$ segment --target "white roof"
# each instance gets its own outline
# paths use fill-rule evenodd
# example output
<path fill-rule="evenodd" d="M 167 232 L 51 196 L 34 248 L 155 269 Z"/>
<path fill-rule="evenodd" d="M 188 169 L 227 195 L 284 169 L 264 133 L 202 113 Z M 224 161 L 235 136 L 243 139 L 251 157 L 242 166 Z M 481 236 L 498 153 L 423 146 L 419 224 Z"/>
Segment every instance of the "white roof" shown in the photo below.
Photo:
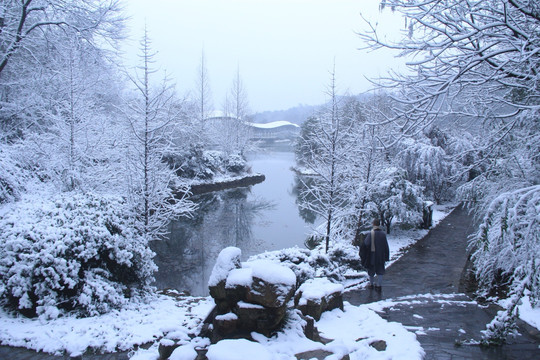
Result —
<path fill-rule="evenodd" d="M 254 127 L 264 129 L 268 129 L 275 128 L 283 126 L 291 125 L 295 127 L 299 127 L 299 125 L 286 121 L 274 121 L 276 122 L 264 123 L 266 124 L 252 123 L 248 124 Z"/>

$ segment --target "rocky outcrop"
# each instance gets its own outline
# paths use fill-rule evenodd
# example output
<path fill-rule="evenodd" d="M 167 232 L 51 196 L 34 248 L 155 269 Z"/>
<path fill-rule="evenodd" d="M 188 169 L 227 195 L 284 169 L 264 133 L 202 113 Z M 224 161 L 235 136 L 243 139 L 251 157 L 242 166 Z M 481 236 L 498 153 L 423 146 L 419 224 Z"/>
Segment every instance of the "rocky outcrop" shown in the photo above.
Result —
<path fill-rule="evenodd" d="M 213 343 L 225 338 L 250 338 L 251 332 L 257 332 L 269 336 L 281 325 L 287 310 L 287 304 L 294 294 L 296 282 L 296 277 L 290 268 L 262 260 L 244 264 L 244 268 L 240 263 L 240 249 L 230 247 L 223 250 L 218 257 L 217 261 L 209 281 L 210 294 L 214 299 L 216 306 L 212 318 L 208 320 L 207 334 Z"/>
<path fill-rule="evenodd" d="M 295 308 L 299 309 L 304 316 L 311 316 L 317 321 L 320 319 L 321 315 L 324 311 L 329 311 L 338 308 L 343 310 L 343 299 L 342 295 L 344 290 L 343 285 L 330 282 L 327 278 L 317 278 L 308 280 L 300 286 L 295 296 Z"/>
<path fill-rule="evenodd" d="M 224 339 L 233 339 L 244 338 L 252 341 L 251 333 L 255 332 L 270 337 L 281 327 L 289 306 L 291 305 L 297 282 L 294 272 L 288 267 L 265 260 L 258 260 L 241 264 L 241 251 L 233 246 L 222 250 L 219 255 L 209 280 L 209 289 L 216 305 L 205 321 L 200 337 L 206 337 L 214 344 Z M 294 298 L 295 308 L 302 312 L 303 328 L 307 338 L 325 344 L 333 340 L 321 337 L 315 325 L 315 321 L 320 319 L 322 312 L 338 308 L 343 309 L 342 293 L 344 289 L 342 285 L 333 283 L 326 278 L 315 278 L 307 281 L 299 287 Z M 337 354 L 324 350 L 314 350 L 296 355 L 298 359 L 324 358 L 333 355 L 340 359 L 347 360 L 349 356 Z M 164 354 L 171 349 L 165 348 L 167 344 L 162 344 Z M 197 349 L 198 356 L 203 358 L 204 354 Z"/>

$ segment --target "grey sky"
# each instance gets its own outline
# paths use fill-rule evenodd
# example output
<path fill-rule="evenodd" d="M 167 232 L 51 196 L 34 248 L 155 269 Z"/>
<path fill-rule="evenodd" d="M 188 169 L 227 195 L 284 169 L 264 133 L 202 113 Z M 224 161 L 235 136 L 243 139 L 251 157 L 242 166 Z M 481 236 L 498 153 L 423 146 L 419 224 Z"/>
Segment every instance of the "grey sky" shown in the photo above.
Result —
<path fill-rule="evenodd" d="M 389 53 L 370 53 L 358 50 L 362 43 L 355 33 L 364 27 L 360 13 L 376 22 L 389 33 L 397 33 L 403 25 L 397 16 L 387 11 L 381 16 L 378 10 L 378 0 L 128 0 L 126 9 L 131 18 L 129 23 L 131 42 L 125 48 L 129 59 L 135 59 L 137 42 L 142 37 L 145 20 L 147 25 L 154 50 L 158 52 L 157 62 L 174 80 L 180 93 L 185 93 L 194 88 L 202 50 L 204 49 L 214 106 L 217 110 L 221 109 L 226 94 L 230 89 L 238 66 L 253 112 L 286 109 L 299 104 L 319 104 L 325 101 L 325 88 L 329 81 L 329 73 L 335 58 L 338 89 L 342 92 L 359 93 L 367 90 L 370 86 L 363 76 L 374 77 L 385 74 L 389 68 L 395 68 L 398 63 Z"/>

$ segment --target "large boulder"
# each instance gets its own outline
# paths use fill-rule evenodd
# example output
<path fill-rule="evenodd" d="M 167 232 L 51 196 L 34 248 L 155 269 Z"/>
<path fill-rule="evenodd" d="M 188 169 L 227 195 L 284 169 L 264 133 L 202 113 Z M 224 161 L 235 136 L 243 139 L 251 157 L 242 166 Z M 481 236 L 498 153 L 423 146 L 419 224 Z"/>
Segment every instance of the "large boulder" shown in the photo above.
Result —
<path fill-rule="evenodd" d="M 287 267 L 265 260 L 261 260 L 240 264 L 240 249 L 234 248 L 226 248 L 219 255 L 209 282 L 210 295 L 215 299 L 216 307 L 211 318 L 207 322 L 213 324 L 210 336 L 213 343 L 224 338 L 249 337 L 252 331 L 264 334 L 268 336 L 280 326 L 287 311 L 287 304 L 294 294 L 297 279 L 293 271 Z"/>
<path fill-rule="evenodd" d="M 261 305 L 244 302 L 239 302 L 235 310 L 238 317 L 239 327 L 250 331 L 254 331 L 268 336 L 279 327 L 286 313 L 287 307 L 283 306 L 275 308 L 265 307 Z"/>
<path fill-rule="evenodd" d="M 253 303 L 272 308 L 278 308 L 286 305 L 293 295 L 296 284 L 296 277 L 293 271 L 289 268 L 282 265 L 276 264 L 266 260 L 258 260 L 245 265 L 250 267 L 252 271 L 252 283 L 247 294 L 247 301 Z"/>
<path fill-rule="evenodd" d="M 343 285 L 339 284 L 333 283 L 326 278 L 316 278 L 314 279 L 310 279 L 300 286 L 295 295 L 295 307 L 301 311 L 303 315 L 312 317 L 317 321 L 319 320 L 323 312 L 332 310 L 336 308 L 343 310 L 343 299 L 342 295 L 344 290 Z"/>

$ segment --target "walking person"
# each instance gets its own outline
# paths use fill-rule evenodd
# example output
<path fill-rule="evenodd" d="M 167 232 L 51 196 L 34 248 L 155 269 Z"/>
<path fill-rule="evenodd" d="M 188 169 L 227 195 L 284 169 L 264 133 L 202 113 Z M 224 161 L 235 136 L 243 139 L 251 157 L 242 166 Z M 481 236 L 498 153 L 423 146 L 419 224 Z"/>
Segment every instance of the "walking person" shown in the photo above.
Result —
<path fill-rule="evenodd" d="M 382 285 L 383 276 L 385 273 L 385 262 L 389 260 L 389 248 L 385 232 L 380 227 L 380 219 L 375 219 L 372 224 L 373 224 L 372 230 L 368 233 L 360 247 L 360 255 L 363 266 L 367 269 L 370 280 L 370 287 L 373 288 L 381 289 Z"/>

